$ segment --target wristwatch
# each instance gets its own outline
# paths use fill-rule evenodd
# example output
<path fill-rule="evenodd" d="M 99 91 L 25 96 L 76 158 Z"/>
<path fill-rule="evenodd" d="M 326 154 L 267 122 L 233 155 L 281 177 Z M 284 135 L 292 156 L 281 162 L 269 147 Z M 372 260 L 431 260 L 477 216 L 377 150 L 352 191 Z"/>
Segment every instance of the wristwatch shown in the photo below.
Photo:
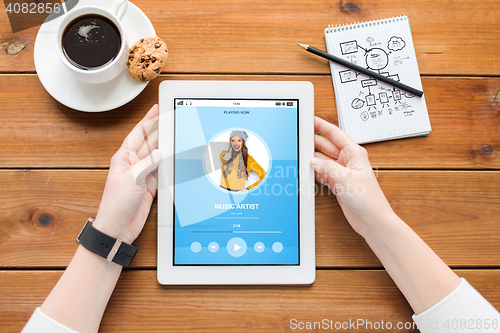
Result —
<path fill-rule="evenodd" d="M 125 267 L 129 266 L 134 258 L 139 248 L 136 244 L 128 244 L 119 239 L 114 238 L 96 229 L 93 225 L 94 218 L 90 217 L 77 238 L 77 242 L 92 252 L 110 261 Z"/>

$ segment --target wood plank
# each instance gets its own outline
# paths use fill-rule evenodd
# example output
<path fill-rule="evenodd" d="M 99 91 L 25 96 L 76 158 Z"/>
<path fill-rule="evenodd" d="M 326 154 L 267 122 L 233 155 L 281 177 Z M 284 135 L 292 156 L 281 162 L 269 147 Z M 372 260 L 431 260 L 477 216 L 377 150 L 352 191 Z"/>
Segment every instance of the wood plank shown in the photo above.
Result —
<path fill-rule="evenodd" d="M 211 80 L 302 80 L 314 82 L 315 90 L 315 114 L 338 125 L 333 88 L 330 76 L 194 76 L 188 75 L 164 76 L 152 82 L 140 96 L 125 106 L 112 111 L 100 113 L 88 113 L 75 111 L 60 104 L 47 93 L 35 75 L 0 75 L 0 101 L 0 167 L 19 168 L 74 168 L 109 168 L 109 161 L 128 133 L 158 99 L 158 84 L 164 80 L 200 79 Z M 423 78 L 424 89 L 433 130 L 428 137 L 423 137 L 389 141 L 365 145 L 369 152 L 372 165 L 379 168 L 397 168 L 500 169 L 500 137 L 497 132 L 500 127 L 500 80 L 493 78 Z"/>
<path fill-rule="evenodd" d="M 165 39 L 170 51 L 170 57 L 165 72 L 172 73 L 324 73 L 330 72 L 327 61 L 308 54 L 296 46 L 297 41 L 325 49 L 323 30 L 330 24 L 344 24 L 403 15 L 407 15 L 410 19 L 417 60 L 422 74 L 460 74 L 471 75 L 500 74 L 500 66 L 496 58 L 500 50 L 500 40 L 497 35 L 500 28 L 500 22 L 495 18 L 499 8 L 498 0 L 471 1 L 459 0 L 453 2 L 424 0 L 403 2 L 394 0 L 373 1 L 369 0 L 339 1 L 279 1 L 227 0 L 223 1 L 201 0 L 197 2 L 148 0 L 135 0 L 135 4 L 143 10 L 152 22 L 159 36 Z M 0 44 L 18 42 L 27 45 L 22 51 L 14 55 L 7 54 L 3 46 L 0 51 L 0 72 L 34 72 L 33 49 L 38 27 L 12 34 L 2 3 L 0 13 Z"/>
<path fill-rule="evenodd" d="M 292 322 L 321 322 L 325 319 L 338 323 L 361 320 L 369 321 L 373 325 L 390 322 L 395 328 L 398 322 L 406 323 L 410 327 L 412 311 L 404 298 L 385 271 L 319 270 L 317 274 L 316 282 L 310 286 L 161 286 L 156 282 L 156 271 L 128 271 L 124 272 L 111 299 L 101 324 L 100 332 L 286 332 L 290 331 Z M 0 321 L 5 332 L 19 332 L 37 306 L 41 304 L 62 273 L 58 271 L 0 271 Z M 461 270 L 456 273 L 467 279 L 495 308 L 500 309 L 500 270 Z M 368 326 L 360 325 L 356 331 L 363 332 L 375 331 Z M 417 329 L 402 329 L 397 332 L 417 332 Z"/>
<path fill-rule="evenodd" d="M 476 267 L 500 267 L 500 253 L 497 248 L 500 241 L 500 172 L 488 171 L 378 171 L 378 178 L 382 188 L 397 214 L 411 226 L 447 264 L 455 268 Z M 75 239 L 87 218 L 97 212 L 107 172 L 103 170 L 35 170 L 28 171 L 0 170 L 0 208 L 0 267 L 20 268 L 27 267 L 45 268 L 50 267 L 65 268 L 77 247 Z M 336 200 L 326 187 L 320 187 L 316 196 L 316 262 L 318 267 L 351 268 L 381 267 L 380 263 L 360 236 L 353 231 L 345 219 Z M 155 268 L 157 252 L 157 206 L 155 202 L 145 227 L 136 243 L 141 247 L 132 267 Z"/>

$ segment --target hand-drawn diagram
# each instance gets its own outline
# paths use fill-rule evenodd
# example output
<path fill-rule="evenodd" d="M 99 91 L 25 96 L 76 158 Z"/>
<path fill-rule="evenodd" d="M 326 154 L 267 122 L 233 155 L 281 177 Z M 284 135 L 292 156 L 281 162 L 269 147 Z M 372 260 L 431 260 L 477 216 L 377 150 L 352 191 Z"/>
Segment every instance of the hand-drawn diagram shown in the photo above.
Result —
<path fill-rule="evenodd" d="M 410 100 L 416 96 L 386 84 L 382 85 L 375 79 L 371 78 L 357 78 L 361 74 L 352 70 L 344 70 L 339 72 L 341 84 L 359 85 L 359 95 L 352 100 L 351 105 L 352 109 L 360 113 L 360 117 L 364 122 L 374 118 L 381 117 L 385 112 L 389 115 L 402 112 L 405 117 L 413 115 L 415 110 Z M 396 69 L 408 59 L 397 54 L 397 52 L 403 50 L 407 43 L 400 37 L 396 36 L 392 36 L 385 45 L 380 41 L 375 41 L 374 37 L 369 37 L 365 40 L 369 47 L 362 47 L 357 40 L 346 41 L 339 44 L 342 55 L 346 56 L 352 63 L 358 63 L 358 57 L 362 57 L 364 64 L 360 64 L 368 69 L 390 78 L 396 81 L 400 81 L 400 75 L 397 73 L 391 73 L 387 71 L 387 67 Z"/>

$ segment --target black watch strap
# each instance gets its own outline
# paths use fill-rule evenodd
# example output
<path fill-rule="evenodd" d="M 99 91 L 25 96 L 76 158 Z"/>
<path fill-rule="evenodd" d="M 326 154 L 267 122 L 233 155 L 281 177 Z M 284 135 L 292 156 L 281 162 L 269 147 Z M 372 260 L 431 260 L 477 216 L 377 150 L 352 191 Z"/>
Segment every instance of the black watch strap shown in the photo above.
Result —
<path fill-rule="evenodd" d="M 95 219 L 89 218 L 77 238 L 77 242 L 92 252 L 108 260 L 125 267 L 129 266 L 134 258 L 139 248 L 136 244 L 131 245 L 107 235 L 94 227 L 92 223 Z"/>

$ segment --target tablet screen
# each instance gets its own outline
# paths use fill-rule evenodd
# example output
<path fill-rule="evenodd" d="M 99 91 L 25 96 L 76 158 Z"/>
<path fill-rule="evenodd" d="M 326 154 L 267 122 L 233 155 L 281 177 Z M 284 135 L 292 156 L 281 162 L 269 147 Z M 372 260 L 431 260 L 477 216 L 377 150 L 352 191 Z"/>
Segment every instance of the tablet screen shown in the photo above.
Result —
<path fill-rule="evenodd" d="M 174 200 L 173 265 L 299 265 L 299 203 L 298 100 L 224 99 L 199 99 L 179 98 L 174 100 L 174 181 L 173 192 Z"/>

